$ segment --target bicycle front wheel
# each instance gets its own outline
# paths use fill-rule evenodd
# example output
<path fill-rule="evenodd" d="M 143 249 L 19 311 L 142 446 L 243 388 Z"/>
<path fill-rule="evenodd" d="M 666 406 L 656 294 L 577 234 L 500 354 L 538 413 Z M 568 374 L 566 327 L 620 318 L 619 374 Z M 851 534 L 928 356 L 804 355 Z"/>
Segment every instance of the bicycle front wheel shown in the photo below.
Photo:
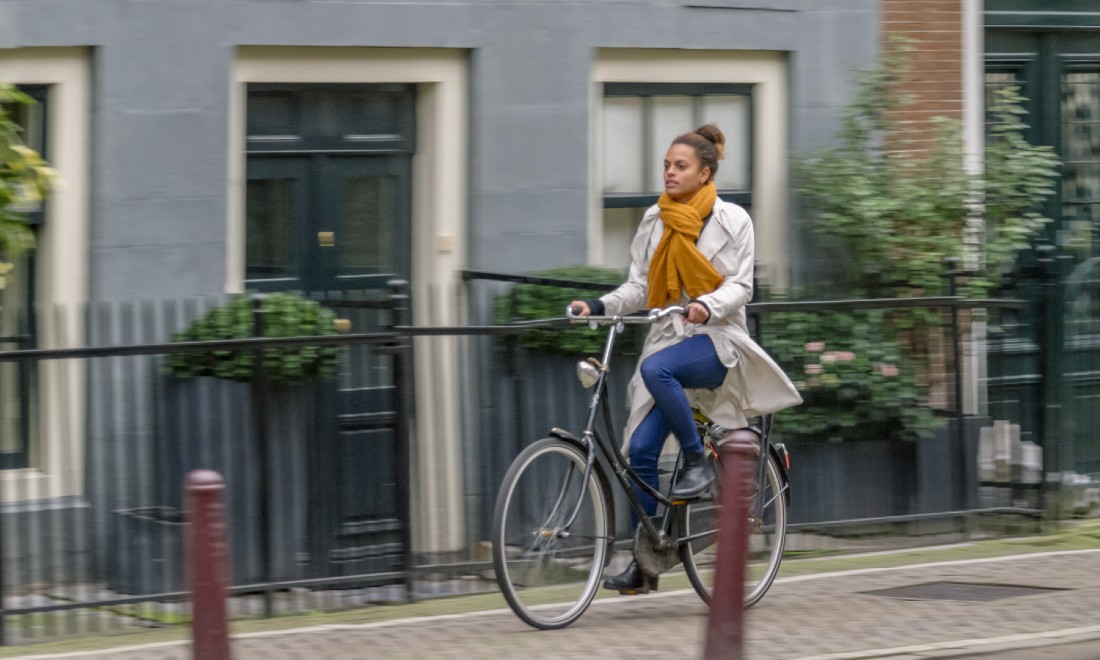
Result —
<path fill-rule="evenodd" d="M 595 596 L 613 539 L 609 519 L 609 495 L 594 467 L 585 479 L 586 455 L 578 446 L 556 438 L 545 438 L 527 447 L 515 460 L 506 474 L 497 497 L 493 523 L 492 549 L 496 579 L 510 607 L 526 623 L 541 629 L 564 628 L 581 616 Z"/>
<path fill-rule="evenodd" d="M 787 529 L 787 500 L 785 490 L 787 486 L 774 455 L 768 454 L 763 484 L 758 484 L 750 501 L 749 536 L 747 549 L 744 594 L 745 607 L 751 607 L 763 597 L 776 577 L 782 558 Z M 713 500 L 699 501 L 684 505 L 681 520 L 681 537 L 691 539 L 680 546 L 681 557 L 689 580 L 701 598 L 709 605 L 718 548 L 717 537 L 720 509 L 717 497 Z M 763 503 L 761 516 L 754 516 L 758 499 Z"/>

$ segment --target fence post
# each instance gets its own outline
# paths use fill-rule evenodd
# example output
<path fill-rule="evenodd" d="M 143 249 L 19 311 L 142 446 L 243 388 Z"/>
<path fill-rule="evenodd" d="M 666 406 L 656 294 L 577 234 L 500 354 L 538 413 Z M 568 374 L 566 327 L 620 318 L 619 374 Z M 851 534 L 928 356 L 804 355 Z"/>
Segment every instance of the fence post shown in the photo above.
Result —
<path fill-rule="evenodd" d="M 209 470 L 194 470 L 187 475 L 185 483 L 185 496 L 190 524 L 186 549 L 190 590 L 192 595 L 192 657 L 198 660 L 229 660 L 231 656 L 229 643 L 226 600 L 228 583 L 227 545 L 223 498 L 224 482 L 219 473 Z"/>
<path fill-rule="evenodd" d="M 254 368 L 251 392 L 259 485 L 259 498 L 258 507 L 260 567 L 262 571 L 264 618 L 274 617 L 272 591 L 268 584 L 272 581 L 274 574 L 272 556 L 270 466 L 268 456 L 268 435 L 267 431 L 268 413 L 267 407 L 268 387 L 264 350 L 257 347 L 254 352 Z M 267 297 L 263 294 L 253 294 L 251 299 L 253 304 L 253 337 L 261 338 L 265 336 L 265 313 L 262 307 L 263 302 Z"/>
<path fill-rule="evenodd" d="M 412 409 L 409 386 L 412 381 L 409 371 L 411 364 L 411 338 L 399 335 L 394 341 L 392 348 L 394 375 L 394 386 L 396 394 L 396 418 L 395 422 L 397 475 L 396 484 L 397 508 L 403 519 L 402 535 L 403 555 L 403 566 L 405 577 L 406 601 L 414 601 L 414 558 L 412 546 L 412 518 L 410 489 L 411 473 L 410 446 L 412 439 L 408 424 Z M 395 279 L 388 282 L 392 313 L 391 330 L 398 333 L 397 327 L 411 325 L 410 287 L 408 281 Z"/>
<path fill-rule="evenodd" d="M 1060 273 L 1054 246 L 1045 244 L 1036 247 L 1039 292 L 1037 317 L 1039 353 L 1038 365 L 1040 376 L 1037 428 L 1043 451 L 1043 509 L 1048 519 L 1056 520 L 1061 517 L 1062 494 L 1060 474 L 1072 464 L 1067 453 L 1067 445 L 1062 426 L 1062 390 L 1064 338 L 1061 328 L 1063 321 L 1062 309 L 1059 300 Z"/>
<path fill-rule="evenodd" d="M 960 339 L 958 277 L 964 273 L 958 270 L 959 258 L 949 257 L 943 260 L 948 270 L 949 294 L 953 299 L 950 309 L 950 335 L 953 372 L 955 439 L 954 457 L 952 468 L 952 480 L 954 484 L 955 506 L 957 511 L 964 511 L 968 509 L 967 468 L 967 448 L 964 435 L 965 429 L 962 384 L 963 355 Z"/>
<path fill-rule="evenodd" d="M 749 498 L 757 449 L 760 445 L 754 434 L 733 432 L 720 446 L 723 486 L 719 493 L 721 507 L 719 524 L 715 579 L 711 597 L 704 660 L 743 660 L 744 591 L 748 534 Z"/>

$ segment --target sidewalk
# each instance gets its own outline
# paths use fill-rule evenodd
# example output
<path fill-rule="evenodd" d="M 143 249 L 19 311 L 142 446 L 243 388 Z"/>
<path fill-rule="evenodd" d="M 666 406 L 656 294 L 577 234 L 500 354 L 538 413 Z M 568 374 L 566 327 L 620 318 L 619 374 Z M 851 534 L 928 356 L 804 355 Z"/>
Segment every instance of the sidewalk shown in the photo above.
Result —
<path fill-rule="evenodd" d="M 1066 644 L 1081 658 L 1100 657 L 1100 550 L 1096 548 L 977 559 L 962 559 L 781 577 L 761 603 L 746 614 L 746 656 L 751 659 L 840 660 L 844 658 L 869 658 L 1008 657 L 1010 649 L 1029 649 L 1020 658 L 1062 657 L 1051 645 Z M 599 598 L 579 622 L 564 630 L 547 632 L 530 629 L 506 609 L 357 624 L 325 624 L 292 630 L 238 634 L 232 644 L 236 660 L 391 658 L 638 658 L 701 657 L 705 638 L 707 610 L 692 591 L 674 588 L 647 596 Z M 20 656 L 30 658 L 109 658 L 121 660 L 191 659 L 187 643 L 163 642 L 138 648 L 121 646 L 110 651 Z M 928 597 L 952 588 L 954 598 L 1002 597 L 994 600 L 904 599 L 873 592 L 940 582 L 969 584 L 975 586 L 925 586 Z M 995 593 L 998 586 L 1040 588 Z"/>

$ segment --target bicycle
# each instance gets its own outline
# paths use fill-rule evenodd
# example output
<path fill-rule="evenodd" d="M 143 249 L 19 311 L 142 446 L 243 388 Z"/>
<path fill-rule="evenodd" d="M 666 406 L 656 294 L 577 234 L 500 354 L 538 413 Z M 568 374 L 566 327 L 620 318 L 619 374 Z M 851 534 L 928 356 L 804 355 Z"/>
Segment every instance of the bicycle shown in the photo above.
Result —
<path fill-rule="evenodd" d="M 673 313 L 685 314 L 682 306 L 650 311 L 648 316 L 575 317 L 567 310 L 571 320 L 609 328 L 601 359 L 589 358 L 578 363 L 577 372 L 583 386 L 592 389 L 586 426 L 579 437 L 559 427 L 524 449 L 508 468 L 499 491 L 493 518 L 492 553 L 496 579 L 512 611 L 527 624 L 544 630 L 568 627 L 582 615 L 598 592 L 603 571 L 612 559 L 615 541 L 615 511 L 609 471 L 616 477 L 640 523 L 634 535 L 634 557 L 648 574 L 659 574 L 682 562 L 689 581 L 702 600 L 709 604 L 713 564 L 717 554 L 718 480 L 715 486 L 692 500 L 671 500 L 668 494 L 683 468 L 683 454 L 678 455 L 666 493 L 653 489 L 636 475 L 617 448 L 606 391 L 615 341 L 628 324 L 653 322 Z M 784 446 L 769 442 L 772 418 L 765 415 L 756 431 L 759 449 L 750 513 L 744 606 L 751 607 L 764 596 L 778 572 L 785 542 L 790 492 L 787 471 L 790 459 Z M 717 445 L 731 430 L 713 423 L 696 410 L 696 420 L 708 457 L 720 478 Z M 658 500 L 660 513 L 652 519 L 645 512 L 631 484 L 636 484 Z M 598 408 L 602 410 L 607 436 L 596 430 Z"/>

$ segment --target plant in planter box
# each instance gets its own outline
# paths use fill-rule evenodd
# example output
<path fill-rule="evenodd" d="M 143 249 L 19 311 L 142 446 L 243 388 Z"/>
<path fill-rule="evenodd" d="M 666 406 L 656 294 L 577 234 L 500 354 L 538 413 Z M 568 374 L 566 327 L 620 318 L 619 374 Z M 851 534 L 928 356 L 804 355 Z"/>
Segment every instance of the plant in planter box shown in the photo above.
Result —
<path fill-rule="evenodd" d="M 509 294 L 498 297 L 494 303 L 494 319 L 497 324 L 506 324 L 512 321 L 562 318 L 570 301 L 597 298 L 601 293 L 593 290 L 518 283 Z M 524 347 L 544 351 L 573 354 L 600 355 L 606 338 L 605 333 L 591 331 L 586 325 L 567 328 L 531 328 L 523 333 L 521 340 Z M 546 278 L 606 284 L 609 292 L 625 280 L 625 274 L 618 270 L 589 266 L 577 265 L 536 272 L 528 275 Z M 626 332 L 616 344 L 616 353 L 632 353 L 637 351 L 636 333 Z"/>
<path fill-rule="evenodd" d="M 869 439 L 912 440 L 929 435 L 940 423 L 929 408 L 920 405 L 924 392 L 917 379 L 915 365 L 890 332 L 887 315 L 880 310 L 862 311 L 785 312 L 766 315 L 762 323 L 762 343 L 784 369 L 804 398 L 802 405 L 780 412 L 777 417 L 777 429 L 783 438 L 792 440 L 837 442 Z"/>
<path fill-rule="evenodd" d="M 335 316 L 332 311 L 295 293 L 275 293 L 266 296 L 261 303 L 264 337 L 272 338 L 335 334 Z M 268 380 L 278 383 L 300 383 L 319 376 L 331 375 L 335 370 L 339 350 L 334 347 L 299 346 L 268 348 L 263 351 Z M 248 295 L 238 295 L 224 305 L 213 310 L 197 320 L 186 330 L 173 334 L 174 342 L 241 339 L 254 337 L 254 304 Z M 166 363 L 167 370 L 177 377 L 209 376 L 243 382 L 251 381 L 254 375 L 255 352 L 251 350 L 217 350 L 208 352 L 189 352 L 170 355 Z"/>

